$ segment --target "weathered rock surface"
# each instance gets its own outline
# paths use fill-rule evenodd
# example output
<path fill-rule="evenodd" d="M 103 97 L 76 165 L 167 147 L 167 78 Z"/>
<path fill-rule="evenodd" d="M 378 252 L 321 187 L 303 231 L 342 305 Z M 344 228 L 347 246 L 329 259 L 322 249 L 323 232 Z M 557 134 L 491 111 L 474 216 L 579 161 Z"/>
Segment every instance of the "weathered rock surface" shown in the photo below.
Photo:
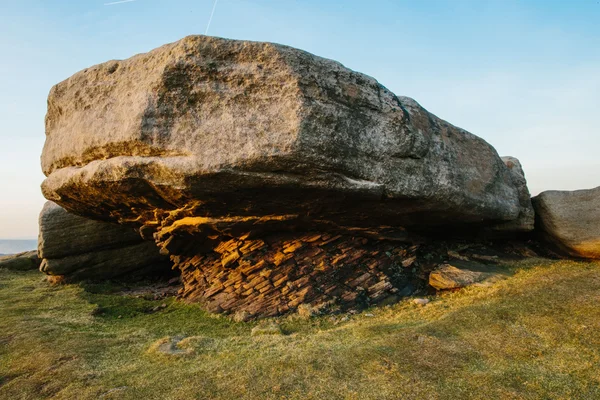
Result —
<path fill-rule="evenodd" d="M 524 171 L 520 162 L 517 158 L 507 156 L 501 158 L 511 173 L 511 178 L 518 191 L 520 209 L 518 218 L 512 221 L 506 222 L 495 226 L 494 230 L 500 231 L 519 232 L 529 232 L 534 230 L 535 222 L 535 214 L 531 200 L 531 196 L 527 184 Z"/>
<path fill-rule="evenodd" d="M 145 269 L 152 270 L 169 268 L 169 263 L 167 257 L 159 255 L 159 250 L 153 241 L 144 241 L 133 228 L 112 223 L 99 222 L 71 214 L 53 202 L 47 202 L 40 215 L 40 230 L 38 243 L 39 247 L 38 251 L 40 256 L 43 260 L 40 267 L 41 271 L 50 275 L 63 275 L 73 280 L 82 279 L 106 279 L 126 274 L 138 270 Z"/>
<path fill-rule="evenodd" d="M 254 280 L 263 269 L 241 272 L 246 266 L 234 252 L 226 259 L 215 249 L 228 242 L 244 243 L 249 236 L 255 241 L 272 234 L 276 237 L 266 252 L 275 252 L 309 232 L 341 234 L 347 244 L 355 237 L 406 240 L 411 230 L 428 230 L 441 225 L 491 226 L 518 219 L 523 209 L 513 177 L 493 148 L 483 140 L 432 115 L 413 100 L 393 94 L 374 79 L 348 69 L 339 63 L 282 45 L 221 39 L 203 36 L 193 36 L 123 61 L 112 61 L 86 69 L 53 87 L 49 96 L 42 167 L 47 177 L 43 184 L 44 195 L 75 214 L 137 226 L 144 238 L 154 239 L 183 272 L 186 295 L 233 312 L 252 307 L 255 315 L 268 314 L 300 303 L 277 291 L 259 306 L 232 287 L 215 302 L 211 287 L 231 281 L 231 274 L 241 274 L 240 286 Z M 297 279 L 308 278 L 312 285 L 320 279 L 334 285 L 344 284 L 317 270 L 310 260 L 296 259 L 294 266 L 263 266 L 276 275 L 294 273 Z M 358 273 L 362 267 L 350 262 L 347 267 Z M 330 301 L 335 295 L 325 295 L 312 300 Z M 282 232 L 297 232 L 295 238 L 279 236 Z"/>
<path fill-rule="evenodd" d="M 536 227 L 548 241 L 565 254 L 576 257 L 600 259 L 600 187 L 592 189 L 572 191 L 545 191 L 532 199 L 536 214 Z"/>
<path fill-rule="evenodd" d="M 5 268 L 11 270 L 16 270 L 23 271 L 35 269 L 39 268 L 41 261 L 38 257 L 37 251 L 30 251 L 12 255 L 0 256 L 0 268 Z"/>
<path fill-rule="evenodd" d="M 455 289 L 481 283 L 485 281 L 494 281 L 503 278 L 508 273 L 500 267 L 487 265 L 471 261 L 455 260 L 451 260 L 431 272 L 429 279 L 429 284 L 433 287 L 439 290 Z"/>
<path fill-rule="evenodd" d="M 49 94 L 46 122 L 46 141 L 42 157 L 43 172 L 48 176 L 43 185 L 44 194 L 64 207 L 101 218 L 136 219 L 144 211 L 180 209 L 194 205 L 196 214 L 209 217 L 281 215 L 306 215 L 358 225 L 444 223 L 500 221 L 514 220 L 519 214 L 518 194 L 508 171 L 494 149 L 483 140 L 428 113 L 412 99 L 396 96 L 372 78 L 345 68 L 340 64 L 299 50 L 276 44 L 238 41 L 192 35 L 180 41 L 122 61 L 112 61 L 89 68 L 56 85 Z M 155 218 L 144 215 L 143 221 Z"/>
<path fill-rule="evenodd" d="M 264 316 L 273 316 L 297 309 L 301 305 L 323 305 L 329 302 L 337 309 L 359 308 L 398 298 L 399 290 L 409 286 L 414 276 L 413 270 L 402 266 L 402 260 L 410 257 L 409 246 L 393 242 L 319 232 L 271 234 L 255 238 L 234 238 L 224 242 L 215 241 L 213 252 L 192 250 L 188 255 L 173 256 L 174 261 L 181 268 L 184 287 L 183 298 L 204 303 L 208 310 L 215 312 L 246 312 L 249 317 Z"/>

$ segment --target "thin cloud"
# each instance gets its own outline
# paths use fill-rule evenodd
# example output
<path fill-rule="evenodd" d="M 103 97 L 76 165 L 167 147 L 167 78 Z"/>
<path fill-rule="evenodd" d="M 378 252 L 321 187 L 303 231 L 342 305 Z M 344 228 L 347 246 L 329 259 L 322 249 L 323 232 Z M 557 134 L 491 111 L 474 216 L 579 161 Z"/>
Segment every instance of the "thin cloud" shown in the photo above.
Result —
<path fill-rule="evenodd" d="M 125 3 L 134 2 L 138 0 L 120 0 L 122 1 L 117 1 L 103 4 L 106 6 L 115 5 Z"/>

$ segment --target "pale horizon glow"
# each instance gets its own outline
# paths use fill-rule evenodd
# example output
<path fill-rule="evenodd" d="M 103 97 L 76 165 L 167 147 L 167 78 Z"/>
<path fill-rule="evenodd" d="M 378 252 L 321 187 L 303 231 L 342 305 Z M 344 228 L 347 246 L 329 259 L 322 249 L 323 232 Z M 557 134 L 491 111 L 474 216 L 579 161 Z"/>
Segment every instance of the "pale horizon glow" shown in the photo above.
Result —
<path fill-rule="evenodd" d="M 3 190 L 0 199 L 0 239 L 36 239 L 37 219 L 44 202 L 39 187 L 44 178 L 40 166 L 40 156 L 44 141 L 44 119 L 48 92 L 53 85 L 92 65 L 113 59 L 123 59 L 194 34 L 205 32 L 221 37 L 282 43 L 341 62 L 347 67 L 374 77 L 396 94 L 411 97 L 435 115 L 484 139 L 495 147 L 499 154 L 517 157 L 523 165 L 532 195 L 547 190 L 574 190 L 600 186 L 600 160 L 597 155 L 600 143 L 600 3 L 596 0 L 555 0 L 426 0 L 422 1 L 348 0 L 342 3 L 330 1 L 221 0 L 212 0 L 145 0 L 130 7 L 104 7 L 137 1 L 91 2 L 26 0 L 0 4 L 0 50 L 4 60 L 0 65 L 0 183 Z"/>

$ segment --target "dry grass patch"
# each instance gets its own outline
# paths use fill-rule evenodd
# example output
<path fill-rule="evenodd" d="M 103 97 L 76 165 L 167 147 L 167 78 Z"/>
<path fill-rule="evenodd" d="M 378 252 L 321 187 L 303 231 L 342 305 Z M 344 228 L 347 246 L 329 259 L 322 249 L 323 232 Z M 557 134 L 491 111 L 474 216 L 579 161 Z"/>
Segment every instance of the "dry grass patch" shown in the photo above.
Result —
<path fill-rule="evenodd" d="M 276 320 L 284 334 L 250 336 L 257 323 L 237 323 L 223 317 L 209 315 L 197 307 L 169 300 L 160 312 L 145 312 L 164 302 L 117 295 L 110 285 L 49 287 L 36 272 L 0 272 L 0 398 L 21 399 L 53 398 L 178 399 L 458 399 L 600 399 L 600 271 L 600 263 L 544 260 L 539 259 L 508 266 L 515 271 L 514 276 L 487 287 L 470 288 L 436 297 L 426 306 L 415 305 L 409 300 L 394 306 L 373 309 L 354 316 L 287 317 Z M 185 352 L 185 357 L 157 354 L 156 348 L 166 343 Z"/>

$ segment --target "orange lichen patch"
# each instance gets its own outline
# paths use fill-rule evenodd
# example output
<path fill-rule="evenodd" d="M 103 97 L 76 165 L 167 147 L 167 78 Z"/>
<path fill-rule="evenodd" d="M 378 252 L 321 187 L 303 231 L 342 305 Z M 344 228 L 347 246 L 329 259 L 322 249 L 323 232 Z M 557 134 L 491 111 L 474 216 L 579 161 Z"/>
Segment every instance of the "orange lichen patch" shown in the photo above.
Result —
<path fill-rule="evenodd" d="M 283 249 L 283 253 L 292 253 L 299 249 L 303 247 L 303 243 L 300 241 L 296 241 L 288 243 L 285 244 Z"/>
<path fill-rule="evenodd" d="M 600 259 L 600 240 L 590 240 L 572 244 L 570 243 L 565 243 L 564 245 L 569 247 L 569 251 L 574 255 L 578 257 L 597 259 Z"/>
<path fill-rule="evenodd" d="M 286 221 L 296 219 L 298 215 L 269 215 L 265 216 L 241 216 L 217 218 L 201 217 L 197 216 L 193 217 L 184 217 L 173 222 L 171 225 L 161 229 L 161 235 L 167 235 L 179 229 L 186 229 L 204 226 L 217 226 L 221 224 L 250 223 L 254 223 L 258 224 L 270 221 Z"/>
<path fill-rule="evenodd" d="M 49 275 L 46 277 L 46 281 L 51 285 L 60 285 L 68 283 L 66 277 L 63 275 Z"/>

